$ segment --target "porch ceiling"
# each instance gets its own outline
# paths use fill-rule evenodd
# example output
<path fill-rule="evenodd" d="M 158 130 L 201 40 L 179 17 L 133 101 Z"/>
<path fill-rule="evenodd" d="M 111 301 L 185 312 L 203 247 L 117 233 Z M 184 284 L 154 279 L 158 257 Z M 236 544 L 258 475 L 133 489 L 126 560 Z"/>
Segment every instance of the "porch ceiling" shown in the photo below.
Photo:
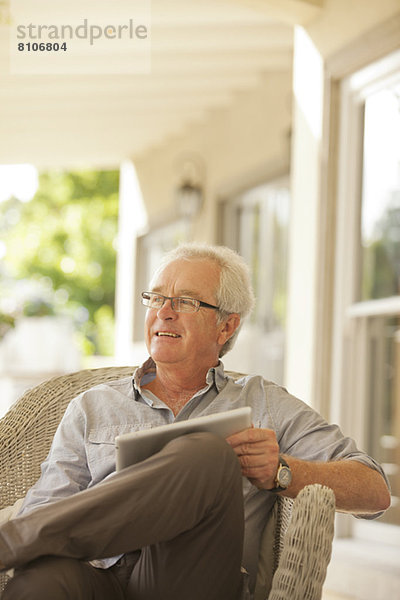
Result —
<path fill-rule="evenodd" d="M 98 54 L 99 74 L 60 74 L 12 75 L 9 66 L 9 25 L 0 25 L 0 163 L 31 162 L 40 167 L 93 165 L 100 166 L 115 166 L 122 160 L 142 153 L 184 131 L 190 124 L 206 118 L 209 112 L 229 105 L 239 93 L 256 86 L 262 76 L 277 70 L 290 70 L 292 61 L 293 19 L 288 8 L 287 18 L 275 9 L 286 4 L 271 0 L 263 3 L 234 0 L 205 0 L 196 3 L 185 0 L 151 0 L 151 72 L 147 74 L 117 73 L 124 68 L 125 53 L 114 53 L 111 46 L 106 55 Z M 307 11 L 316 3 L 291 0 L 293 4 Z M 125 4 L 124 0 L 114 0 L 112 7 Z M 98 3 L 99 9 L 110 7 L 108 3 Z"/>

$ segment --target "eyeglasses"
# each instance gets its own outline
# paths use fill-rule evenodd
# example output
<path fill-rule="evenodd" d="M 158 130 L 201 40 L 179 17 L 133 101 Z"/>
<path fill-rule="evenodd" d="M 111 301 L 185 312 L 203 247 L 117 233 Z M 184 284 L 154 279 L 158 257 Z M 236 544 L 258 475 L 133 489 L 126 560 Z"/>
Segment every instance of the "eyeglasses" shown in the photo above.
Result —
<path fill-rule="evenodd" d="M 219 311 L 219 307 L 207 303 L 190 297 L 169 297 L 153 292 L 142 292 L 142 304 L 147 307 L 159 310 L 164 304 L 166 300 L 171 300 L 171 308 L 176 312 L 190 313 L 198 311 L 200 307 L 211 308 Z"/>

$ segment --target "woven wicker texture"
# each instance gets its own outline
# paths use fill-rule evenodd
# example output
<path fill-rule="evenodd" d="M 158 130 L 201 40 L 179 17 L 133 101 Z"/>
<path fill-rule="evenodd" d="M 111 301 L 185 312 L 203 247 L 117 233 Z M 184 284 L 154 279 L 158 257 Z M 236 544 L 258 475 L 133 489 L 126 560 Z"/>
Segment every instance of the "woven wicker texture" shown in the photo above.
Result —
<path fill-rule="evenodd" d="M 0 421 L 0 508 L 13 504 L 17 499 L 23 497 L 40 475 L 40 465 L 48 453 L 55 431 L 70 401 L 83 391 L 101 383 L 127 376 L 133 373 L 134 367 L 108 367 L 97 369 L 80 371 L 75 373 L 53 378 L 28 391 L 17 401 Z"/>
<path fill-rule="evenodd" d="M 329 488 L 315 484 L 305 487 L 298 495 L 293 504 L 291 519 L 288 526 L 278 567 L 274 575 L 271 591 L 267 600 L 320 600 L 322 593 L 322 589 L 331 555 L 332 543 L 334 531 L 335 499 L 333 491 Z"/>
<path fill-rule="evenodd" d="M 28 489 L 33 485 L 40 475 L 40 466 L 47 455 L 57 427 L 70 401 L 82 392 L 96 385 L 131 375 L 136 367 L 108 367 L 98 369 L 78 371 L 74 373 L 53 378 L 29 390 L 17 401 L 0 421 L 0 508 L 12 505 L 19 498 L 24 497 Z M 0 573 L 0 595 L 8 579 L 7 573 Z"/>
<path fill-rule="evenodd" d="M 277 496 L 277 510 L 275 526 L 275 532 L 273 549 L 274 561 L 273 570 L 276 571 L 282 554 L 286 533 L 291 520 L 294 500 L 283 496 Z"/>

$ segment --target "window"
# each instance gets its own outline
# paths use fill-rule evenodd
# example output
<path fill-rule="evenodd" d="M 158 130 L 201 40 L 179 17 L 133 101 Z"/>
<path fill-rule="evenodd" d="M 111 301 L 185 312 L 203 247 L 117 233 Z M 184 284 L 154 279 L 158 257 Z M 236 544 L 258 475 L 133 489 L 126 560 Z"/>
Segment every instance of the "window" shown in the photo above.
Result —
<path fill-rule="evenodd" d="M 364 107 L 363 175 L 361 221 L 361 256 L 362 268 L 361 301 L 389 298 L 400 294 L 400 82 L 386 82 L 383 88 L 367 96 Z M 392 509 L 383 517 L 387 521 L 400 525 L 400 416 L 399 405 L 400 391 L 398 375 L 400 364 L 400 320 L 399 316 L 371 315 L 372 305 L 370 311 L 366 314 L 368 331 L 368 345 L 369 379 L 367 387 L 368 418 L 367 425 L 367 448 L 383 464 L 392 484 Z"/>
<path fill-rule="evenodd" d="M 289 217 L 289 184 L 286 178 L 277 181 L 255 187 L 220 205 L 220 243 L 229 246 L 243 256 L 251 268 L 253 286 L 256 298 L 256 305 L 245 332 L 238 337 L 237 347 L 241 360 L 237 370 L 244 371 L 243 353 L 249 355 L 250 347 L 252 356 L 248 356 L 248 370 L 253 372 L 257 369 L 266 377 L 279 383 L 283 382 L 284 352 L 284 334 L 286 311 L 287 245 Z"/>
<path fill-rule="evenodd" d="M 340 140 L 338 205 L 337 268 L 335 311 L 335 344 L 333 372 L 333 412 L 348 433 L 354 436 L 362 447 L 384 465 L 392 487 L 392 506 L 378 524 L 359 522 L 354 525 L 355 534 L 377 539 L 373 530 L 378 531 L 382 522 L 388 525 L 400 525 L 400 240 L 400 51 L 396 52 L 343 81 L 341 98 L 342 114 Z"/>
<path fill-rule="evenodd" d="M 370 95 L 365 99 L 364 124 L 362 210 L 361 225 L 362 267 L 362 279 L 361 294 L 362 300 L 382 298 L 400 294 L 400 83 L 393 84 Z"/>
<path fill-rule="evenodd" d="M 392 507 L 381 520 L 390 523 L 400 525 L 400 410 L 399 402 L 400 394 L 400 319 L 396 317 L 369 317 L 369 355 L 368 359 L 370 366 L 368 381 L 367 410 L 369 415 L 367 436 L 368 444 L 368 451 L 382 464 L 390 480 L 392 489 Z"/>

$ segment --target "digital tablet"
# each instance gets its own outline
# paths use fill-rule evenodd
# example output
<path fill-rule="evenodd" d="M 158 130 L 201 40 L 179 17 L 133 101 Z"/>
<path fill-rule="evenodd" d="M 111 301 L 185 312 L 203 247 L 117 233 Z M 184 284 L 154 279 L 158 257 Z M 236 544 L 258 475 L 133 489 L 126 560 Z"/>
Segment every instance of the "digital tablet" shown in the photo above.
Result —
<path fill-rule="evenodd" d="M 243 407 L 223 412 L 207 415 L 156 427 L 122 434 L 115 438 L 116 454 L 116 469 L 119 471 L 135 463 L 142 461 L 160 450 L 170 441 L 175 438 L 189 433 L 202 432 L 209 432 L 225 438 L 251 426 L 251 407 Z"/>

